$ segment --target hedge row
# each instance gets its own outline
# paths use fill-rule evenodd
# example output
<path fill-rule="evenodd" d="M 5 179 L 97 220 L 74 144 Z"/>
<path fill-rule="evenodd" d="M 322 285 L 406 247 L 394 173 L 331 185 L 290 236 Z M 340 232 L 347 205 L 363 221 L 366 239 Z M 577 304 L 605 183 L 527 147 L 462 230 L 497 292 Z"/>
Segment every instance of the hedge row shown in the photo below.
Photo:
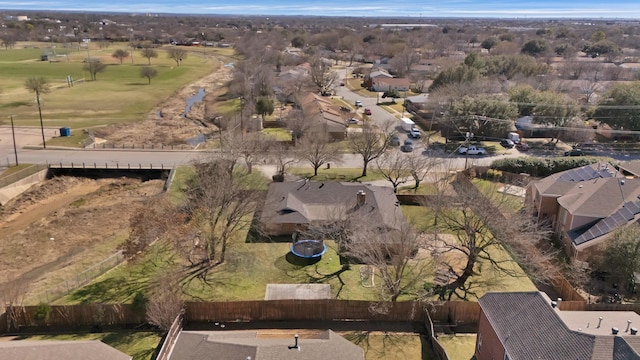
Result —
<path fill-rule="evenodd" d="M 565 157 L 545 158 L 529 157 L 507 158 L 500 159 L 493 162 L 490 167 L 497 170 L 515 173 L 525 173 L 535 177 L 545 177 L 555 173 L 571 169 L 596 163 L 613 163 L 613 159 L 605 157 L 598 157 L 586 156 L 584 157 Z"/>

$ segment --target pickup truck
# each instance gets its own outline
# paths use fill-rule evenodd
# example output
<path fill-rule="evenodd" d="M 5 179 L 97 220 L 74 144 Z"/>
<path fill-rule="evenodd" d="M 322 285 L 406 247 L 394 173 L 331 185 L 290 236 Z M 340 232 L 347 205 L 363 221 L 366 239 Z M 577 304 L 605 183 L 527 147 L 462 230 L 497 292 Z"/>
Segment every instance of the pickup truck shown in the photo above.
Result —
<path fill-rule="evenodd" d="M 486 150 L 484 148 L 475 146 L 471 144 L 468 148 L 463 146 L 459 148 L 458 152 L 461 154 L 478 155 L 484 155 L 486 154 Z"/>

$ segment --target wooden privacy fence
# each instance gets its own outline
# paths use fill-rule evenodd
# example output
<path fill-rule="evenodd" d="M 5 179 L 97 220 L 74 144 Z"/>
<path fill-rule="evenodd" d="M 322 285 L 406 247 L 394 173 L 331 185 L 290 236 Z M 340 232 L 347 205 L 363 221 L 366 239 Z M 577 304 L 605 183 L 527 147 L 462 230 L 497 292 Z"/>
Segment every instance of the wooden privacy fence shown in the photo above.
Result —
<path fill-rule="evenodd" d="M 51 328 L 69 330 L 79 330 L 86 329 L 96 326 L 110 326 L 125 327 L 131 325 L 145 324 L 145 311 L 136 311 L 131 304 L 84 304 L 82 305 L 56 306 L 50 306 L 48 311 L 45 312 L 46 316 L 42 318 L 43 312 L 39 306 L 30 306 L 7 308 L 2 323 L 0 323 L 0 332 L 10 332 L 19 330 L 22 328 Z"/>
<path fill-rule="evenodd" d="M 184 322 L 214 322 L 298 321 L 369 321 L 414 322 L 424 323 L 429 315 L 438 328 L 444 328 L 448 331 L 463 332 L 476 332 L 480 311 L 479 303 L 462 301 L 427 303 L 415 301 L 397 302 L 378 302 L 327 299 L 323 300 L 284 300 L 262 301 L 206 302 L 185 302 Z M 96 325 L 107 327 L 128 327 L 146 323 L 144 312 L 135 310 L 131 304 L 86 304 L 88 305 L 51 306 L 46 319 L 37 319 L 38 306 L 15 307 L 7 310 L 7 314 L 0 316 L 0 332 L 17 332 L 32 329 L 45 331 L 49 329 L 58 331 L 63 330 L 72 331 L 87 330 Z"/>
<path fill-rule="evenodd" d="M 284 300 L 262 301 L 214 302 L 189 302 L 185 304 L 186 311 L 185 318 L 189 321 L 211 322 L 216 321 L 314 321 L 356 320 L 371 321 L 407 321 L 424 322 L 424 303 L 411 301 L 394 303 L 327 299 L 328 300 Z"/>

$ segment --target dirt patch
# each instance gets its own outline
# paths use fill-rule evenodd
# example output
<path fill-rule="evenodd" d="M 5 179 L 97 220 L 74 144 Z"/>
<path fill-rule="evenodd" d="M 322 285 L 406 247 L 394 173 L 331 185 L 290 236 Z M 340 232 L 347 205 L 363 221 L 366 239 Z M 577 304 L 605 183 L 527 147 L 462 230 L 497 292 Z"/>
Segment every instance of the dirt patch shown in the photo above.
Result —
<path fill-rule="evenodd" d="M 141 146 L 162 145 L 167 146 L 185 144 L 187 140 L 202 135 L 207 135 L 217 132 L 217 127 L 207 120 L 205 114 L 205 101 L 194 103 L 189 112 L 184 114 L 186 107 L 186 100 L 197 93 L 200 89 L 204 89 L 205 94 L 212 94 L 225 86 L 231 77 L 231 68 L 220 66 L 210 74 L 179 90 L 151 111 L 144 120 L 136 123 L 120 124 L 94 129 L 95 136 L 104 142 L 117 146 Z"/>
<path fill-rule="evenodd" d="M 162 192 L 164 181 L 160 180 L 143 181 L 127 178 L 94 180 L 85 178 L 59 177 L 47 181 L 31 189 L 5 206 L 0 217 L 0 261 L 0 279 L 20 279 L 27 283 L 47 282 L 45 278 L 66 267 L 75 266 L 84 261 L 88 266 L 116 252 L 117 242 L 113 241 L 116 236 L 126 237 L 130 215 L 139 209 L 144 200 Z M 86 259 L 88 255 L 100 257 Z"/>

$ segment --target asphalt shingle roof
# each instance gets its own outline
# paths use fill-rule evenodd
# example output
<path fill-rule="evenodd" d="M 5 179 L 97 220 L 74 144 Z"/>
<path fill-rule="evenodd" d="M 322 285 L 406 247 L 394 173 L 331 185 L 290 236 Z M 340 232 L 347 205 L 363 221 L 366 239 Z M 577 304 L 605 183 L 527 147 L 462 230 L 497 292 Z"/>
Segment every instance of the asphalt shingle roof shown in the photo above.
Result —
<path fill-rule="evenodd" d="M 86 341 L 34 341 L 22 340 L 20 341 L 4 341 L 0 342 L 0 359 L 5 360 L 84 360 L 89 359 L 112 360 L 130 360 L 132 357 L 98 340 Z"/>
<path fill-rule="evenodd" d="M 250 356 L 254 360 L 323 360 L 327 359 L 340 360 L 364 360 L 364 354 L 361 348 L 338 335 L 330 330 L 322 332 L 315 336 L 299 337 L 299 349 L 289 349 L 294 343 L 293 336 L 262 338 L 257 331 L 216 331 L 206 332 L 184 331 L 179 335 L 175 346 L 171 354 L 170 360 L 236 359 L 245 359 Z"/>

